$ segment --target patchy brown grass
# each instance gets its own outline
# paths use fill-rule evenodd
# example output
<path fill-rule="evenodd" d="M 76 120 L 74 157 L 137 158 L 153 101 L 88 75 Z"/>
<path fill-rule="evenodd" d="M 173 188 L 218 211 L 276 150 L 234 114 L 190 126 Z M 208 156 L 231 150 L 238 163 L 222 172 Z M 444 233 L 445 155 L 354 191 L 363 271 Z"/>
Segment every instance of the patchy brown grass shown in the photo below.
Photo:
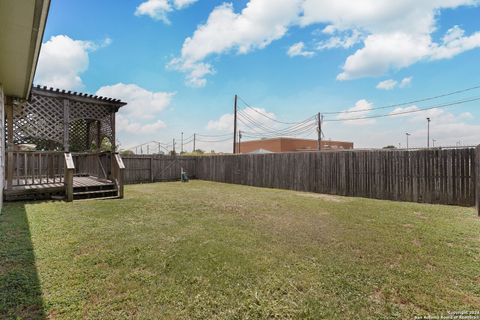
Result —
<path fill-rule="evenodd" d="M 480 310 L 480 222 L 473 209 L 360 199 L 196 181 L 188 183 L 166 183 L 127 186 L 125 199 L 104 201 L 16 203 L 6 204 L 0 221 L 0 318 L 49 319 L 244 319 L 296 318 L 325 319 L 410 319 L 417 315 L 438 315 L 453 311 Z"/>

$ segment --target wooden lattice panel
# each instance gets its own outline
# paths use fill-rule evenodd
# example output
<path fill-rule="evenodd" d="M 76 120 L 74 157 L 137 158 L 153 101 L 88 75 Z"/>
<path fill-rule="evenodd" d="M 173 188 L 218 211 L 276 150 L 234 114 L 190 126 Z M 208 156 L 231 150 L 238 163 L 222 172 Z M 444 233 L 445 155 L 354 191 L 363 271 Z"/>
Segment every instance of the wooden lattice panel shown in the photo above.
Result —
<path fill-rule="evenodd" d="M 75 101 L 70 104 L 70 120 L 72 121 L 80 119 L 84 119 L 97 120 L 101 121 L 112 113 L 111 108 L 105 105 L 99 105 L 88 103 Z"/>
<path fill-rule="evenodd" d="M 40 150 L 52 150 L 62 148 L 65 144 L 65 134 L 64 125 L 68 126 L 68 144 L 76 151 L 89 151 L 93 142 L 101 141 L 106 137 L 114 144 L 114 119 L 113 115 L 124 103 L 119 100 L 90 96 L 62 91 L 37 87 L 32 92 L 30 101 L 13 105 L 13 127 L 13 139 L 8 143 L 19 144 L 35 144 Z M 7 119 L 7 130 L 11 125 Z"/>
<path fill-rule="evenodd" d="M 92 104 L 81 102 L 74 102 L 70 110 L 70 114 L 71 124 L 79 120 L 95 120 L 100 122 L 100 141 L 106 136 L 111 142 L 113 138 L 113 125 L 111 122 L 111 115 L 112 111 L 111 107 L 104 105 L 100 105 Z M 87 125 L 83 126 L 78 126 L 78 132 L 71 132 L 71 140 L 72 138 L 72 134 L 83 137 L 87 137 Z M 95 138 L 97 134 L 97 129 L 89 134 L 91 138 Z M 91 127 L 96 127 L 96 125 L 92 125 Z M 90 143 L 87 144 L 89 147 Z"/>
<path fill-rule="evenodd" d="M 39 140 L 44 140 L 63 143 L 63 128 L 64 112 L 63 101 L 57 98 L 33 95 L 31 101 L 13 107 L 13 139 L 15 144 L 20 144 L 35 143 Z"/>

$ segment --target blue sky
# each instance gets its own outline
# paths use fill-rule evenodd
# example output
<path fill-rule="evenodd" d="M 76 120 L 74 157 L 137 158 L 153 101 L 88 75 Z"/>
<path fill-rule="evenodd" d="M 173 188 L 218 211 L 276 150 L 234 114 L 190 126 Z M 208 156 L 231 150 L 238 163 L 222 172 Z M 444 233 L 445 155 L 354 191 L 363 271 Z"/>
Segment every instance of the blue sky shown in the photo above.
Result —
<path fill-rule="evenodd" d="M 363 0 L 359 1 L 279 0 L 245 0 L 230 2 L 211 0 L 65 1 L 53 0 L 50 11 L 35 83 L 121 98 L 130 104 L 118 115 L 119 141 L 123 148 L 151 140 L 168 141 L 184 132 L 186 138 L 195 132 L 210 135 L 230 133 L 233 97 L 236 93 L 253 106 L 275 119 L 290 122 L 304 119 L 318 112 L 356 110 L 355 116 L 368 116 L 391 112 L 396 109 L 375 111 L 371 108 L 428 97 L 480 84 L 480 8 L 475 0 L 426 0 L 419 3 L 412 0 L 385 1 Z M 426 116 L 432 117 L 432 136 L 440 145 L 477 144 L 480 132 L 478 103 L 473 102 L 443 109 L 435 109 L 410 115 L 353 121 L 324 122 L 325 138 L 353 141 L 357 147 L 378 147 L 405 143 L 405 132 L 411 132 L 411 146 L 426 145 Z M 473 97 L 480 97 L 480 89 L 462 94 L 414 105 L 402 106 L 397 112 Z M 200 148 L 230 151 L 230 141 L 214 143 L 199 143 Z M 279 129 L 283 126 L 247 109 L 254 121 Z M 352 114 L 328 115 L 326 119 L 347 119 Z"/>

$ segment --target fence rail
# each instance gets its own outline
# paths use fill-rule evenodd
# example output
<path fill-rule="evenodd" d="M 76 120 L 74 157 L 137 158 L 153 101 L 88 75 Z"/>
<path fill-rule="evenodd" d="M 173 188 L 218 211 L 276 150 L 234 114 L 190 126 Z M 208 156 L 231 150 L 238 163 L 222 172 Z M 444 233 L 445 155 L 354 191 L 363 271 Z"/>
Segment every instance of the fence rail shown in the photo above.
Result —
<path fill-rule="evenodd" d="M 464 149 L 401 151 L 355 151 L 245 155 L 197 158 L 196 175 L 199 179 L 263 187 L 277 188 L 340 195 L 392 200 L 473 206 L 475 202 L 475 177 L 474 173 L 475 157 L 475 149 Z"/>
<path fill-rule="evenodd" d="M 125 164 L 125 183 L 137 183 L 172 180 L 179 179 L 181 166 L 192 176 L 204 180 L 263 187 L 297 190 L 329 194 L 373 198 L 377 199 L 471 206 L 475 205 L 477 180 L 475 175 L 476 153 L 475 148 L 456 148 L 452 149 L 392 150 L 354 150 L 350 151 L 228 155 L 203 156 L 197 157 L 141 156 L 123 156 Z"/>

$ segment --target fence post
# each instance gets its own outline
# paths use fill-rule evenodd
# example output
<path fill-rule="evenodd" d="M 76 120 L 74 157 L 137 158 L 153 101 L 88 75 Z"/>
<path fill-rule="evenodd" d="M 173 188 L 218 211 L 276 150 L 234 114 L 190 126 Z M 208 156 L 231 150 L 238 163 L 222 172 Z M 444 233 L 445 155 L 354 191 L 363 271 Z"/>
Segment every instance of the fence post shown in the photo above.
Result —
<path fill-rule="evenodd" d="M 149 159 L 151 161 L 149 162 L 150 168 L 150 182 L 154 183 L 154 178 L 153 163 L 153 155 L 151 155 Z"/>
<path fill-rule="evenodd" d="M 480 218 L 480 145 L 478 145 L 475 150 L 475 165 L 474 169 L 475 177 L 475 200 L 477 213 Z"/>

